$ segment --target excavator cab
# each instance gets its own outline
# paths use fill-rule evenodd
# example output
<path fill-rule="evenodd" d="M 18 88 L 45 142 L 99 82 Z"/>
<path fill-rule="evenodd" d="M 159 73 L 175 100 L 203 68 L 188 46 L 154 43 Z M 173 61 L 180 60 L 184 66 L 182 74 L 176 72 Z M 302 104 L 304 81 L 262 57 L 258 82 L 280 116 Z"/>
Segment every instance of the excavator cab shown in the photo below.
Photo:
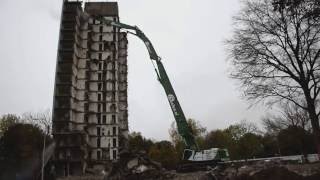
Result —
<path fill-rule="evenodd" d="M 216 148 L 212 148 L 210 149 L 198 151 L 190 149 L 184 149 L 183 158 L 183 160 L 201 162 L 205 162 L 214 161 L 218 162 L 221 161 L 226 161 L 230 160 L 228 150 L 226 149 Z"/>
<path fill-rule="evenodd" d="M 188 160 L 193 156 L 194 156 L 195 151 L 190 149 L 184 149 L 183 155 L 182 159 L 184 160 Z"/>

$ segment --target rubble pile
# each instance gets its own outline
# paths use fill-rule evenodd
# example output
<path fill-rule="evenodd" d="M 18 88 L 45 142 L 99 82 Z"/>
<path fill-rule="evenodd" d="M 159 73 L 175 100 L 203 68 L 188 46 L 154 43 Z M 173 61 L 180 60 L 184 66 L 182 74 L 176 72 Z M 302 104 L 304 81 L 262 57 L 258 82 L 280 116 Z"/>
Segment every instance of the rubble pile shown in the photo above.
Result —
<path fill-rule="evenodd" d="M 311 163 L 309 164 L 303 164 L 302 166 L 299 164 L 290 164 L 286 165 L 286 168 L 289 168 L 287 169 L 303 176 L 310 176 L 315 174 L 320 173 L 320 163 Z"/>
<path fill-rule="evenodd" d="M 153 179 L 158 180 L 163 180 L 167 179 L 176 180 L 194 180 L 192 179 L 201 180 L 282 180 L 286 179 L 293 180 L 320 180 L 320 163 L 316 164 L 286 164 L 280 161 L 261 161 L 250 164 L 227 164 L 215 167 L 207 167 L 208 170 L 185 173 L 178 173 L 175 171 L 169 171 L 163 168 L 160 163 L 150 160 L 145 152 L 133 153 L 126 152 L 121 154 L 121 161 L 113 165 L 111 169 L 105 175 L 104 180 L 140 180 L 144 179 L 149 180 Z"/>
<path fill-rule="evenodd" d="M 276 161 L 266 162 L 261 161 L 256 164 L 247 165 L 243 165 L 237 168 L 236 165 L 231 166 L 223 170 L 216 169 L 210 170 L 210 174 L 214 176 L 213 180 L 271 180 L 282 180 L 286 179 L 293 180 L 320 180 L 320 169 L 318 168 L 320 164 L 302 164 L 290 165 L 282 164 Z M 293 171 L 293 167 L 296 167 L 295 171 Z M 314 169 L 311 173 L 310 169 Z"/>
<path fill-rule="evenodd" d="M 206 170 L 181 173 L 177 173 L 175 170 L 171 171 L 164 169 L 161 164 L 150 159 L 145 152 L 142 151 L 137 153 L 133 153 L 128 151 L 124 151 L 120 153 L 121 161 L 110 164 L 109 168 L 93 178 L 93 176 L 78 178 L 67 178 L 64 180 L 74 180 L 78 179 L 89 180 L 288 180 L 320 180 L 320 163 L 306 164 L 287 164 L 283 162 L 275 160 L 271 161 L 260 161 L 252 163 L 230 164 L 224 164 L 214 167 L 210 167 L 208 166 Z"/>
<path fill-rule="evenodd" d="M 178 173 L 174 170 L 171 171 L 163 168 L 161 164 L 152 160 L 147 156 L 146 152 L 141 151 L 137 153 L 127 152 L 121 152 L 120 157 L 121 161 L 114 164 L 108 172 L 107 171 L 104 177 L 104 180 L 195 180 L 193 179 L 202 180 L 211 180 L 213 179 L 210 173 L 206 171 L 201 171 L 186 173 Z"/>
<path fill-rule="evenodd" d="M 153 161 L 149 159 L 145 152 L 132 153 L 127 151 L 125 152 L 120 153 L 121 159 L 122 160 L 116 163 L 111 167 L 110 171 L 107 172 L 104 179 L 109 180 L 124 180 L 147 179 L 160 179 L 158 180 L 165 179 L 173 179 L 175 175 L 174 176 L 174 172 L 168 171 L 162 167 L 160 163 Z"/>
<path fill-rule="evenodd" d="M 84 176 L 73 176 L 58 178 L 55 180 L 104 180 L 102 176 L 90 175 L 86 175 Z"/>
<path fill-rule="evenodd" d="M 247 174 L 242 174 L 235 179 L 238 180 L 278 180 L 287 180 L 285 179 L 292 180 L 302 180 L 302 177 L 299 175 L 283 167 L 272 167 L 270 168 L 264 169 L 260 171 Z"/>

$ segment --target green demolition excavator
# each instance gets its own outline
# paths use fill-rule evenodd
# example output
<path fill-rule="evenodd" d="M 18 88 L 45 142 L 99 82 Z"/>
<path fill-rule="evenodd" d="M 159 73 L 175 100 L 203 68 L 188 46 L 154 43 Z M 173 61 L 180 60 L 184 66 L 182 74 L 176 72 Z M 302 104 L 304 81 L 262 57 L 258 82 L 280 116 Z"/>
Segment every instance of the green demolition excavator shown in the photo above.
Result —
<path fill-rule="evenodd" d="M 205 150 L 199 150 L 199 149 L 191 129 L 187 122 L 184 114 L 171 83 L 163 65 L 160 58 L 156 52 L 151 42 L 147 37 L 137 26 L 133 26 L 110 20 L 106 19 L 102 17 L 93 17 L 97 20 L 107 25 L 114 26 L 122 29 L 134 31 L 130 33 L 135 35 L 141 39 L 147 47 L 149 54 L 151 60 L 154 65 L 155 69 L 158 79 L 163 87 L 167 96 L 170 105 L 177 125 L 178 132 L 184 141 L 185 145 L 183 156 L 183 160 L 190 162 L 199 163 L 212 163 L 221 162 L 229 160 L 229 155 L 227 149 L 212 148 Z"/>

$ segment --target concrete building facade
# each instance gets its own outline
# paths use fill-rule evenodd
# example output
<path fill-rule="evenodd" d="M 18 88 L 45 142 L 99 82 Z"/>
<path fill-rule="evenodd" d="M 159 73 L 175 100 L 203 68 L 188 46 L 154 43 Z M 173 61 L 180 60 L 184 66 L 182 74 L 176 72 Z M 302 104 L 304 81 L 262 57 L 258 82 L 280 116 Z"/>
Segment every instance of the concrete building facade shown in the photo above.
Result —
<path fill-rule="evenodd" d="M 53 112 L 53 134 L 56 145 L 54 160 L 56 171 L 59 176 L 80 175 L 104 170 L 108 168 L 108 164 L 119 159 L 119 153 L 122 149 L 127 147 L 128 126 L 127 95 L 127 42 L 126 33 L 120 32 L 119 28 L 106 25 L 93 18 L 93 16 L 101 16 L 119 22 L 118 6 L 116 2 L 88 2 L 84 4 L 77 1 L 64 1 L 62 10 L 59 41 L 57 60 L 54 97 Z"/>

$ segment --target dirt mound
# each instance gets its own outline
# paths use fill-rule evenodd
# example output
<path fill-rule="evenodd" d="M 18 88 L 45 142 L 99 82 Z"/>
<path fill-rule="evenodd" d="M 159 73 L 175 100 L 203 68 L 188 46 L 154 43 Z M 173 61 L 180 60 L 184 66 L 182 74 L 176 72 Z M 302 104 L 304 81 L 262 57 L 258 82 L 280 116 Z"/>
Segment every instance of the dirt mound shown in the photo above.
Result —
<path fill-rule="evenodd" d="M 314 174 L 304 178 L 303 180 L 320 180 L 320 173 L 315 173 L 317 174 Z"/>
<path fill-rule="evenodd" d="M 240 174 L 239 174 L 235 177 L 234 177 L 230 179 L 239 180 L 320 180 L 320 173 L 318 173 L 308 176 L 303 176 L 291 171 L 284 167 L 280 166 L 274 166 L 276 167 L 271 167 L 267 168 L 257 171 L 253 171 Z M 225 178 L 225 180 L 230 180 L 227 178 Z"/>
<path fill-rule="evenodd" d="M 250 179 L 251 180 L 302 180 L 302 176 L 290 171 L 287 169 L 283 167 L 270 167 L 272 168 L 265 169 L 253 174 Z"/>
<path fill-rule="evenodd" d="M 133 153 L 128 151 L 124 151 L 126 152 L 121 152 L 120 157 L 121 155 L 121 161 L 112 165 L 109 172 L 105 175 L 105 179 L 110 180 L 127 180 L 156 179 L 171 179 L 175 176 L 171 173 L 163 168 L 162 167 L 160 163 L 154 161 L 149 158 L 148 157 L 145 152 L 137 152 Z"/>

